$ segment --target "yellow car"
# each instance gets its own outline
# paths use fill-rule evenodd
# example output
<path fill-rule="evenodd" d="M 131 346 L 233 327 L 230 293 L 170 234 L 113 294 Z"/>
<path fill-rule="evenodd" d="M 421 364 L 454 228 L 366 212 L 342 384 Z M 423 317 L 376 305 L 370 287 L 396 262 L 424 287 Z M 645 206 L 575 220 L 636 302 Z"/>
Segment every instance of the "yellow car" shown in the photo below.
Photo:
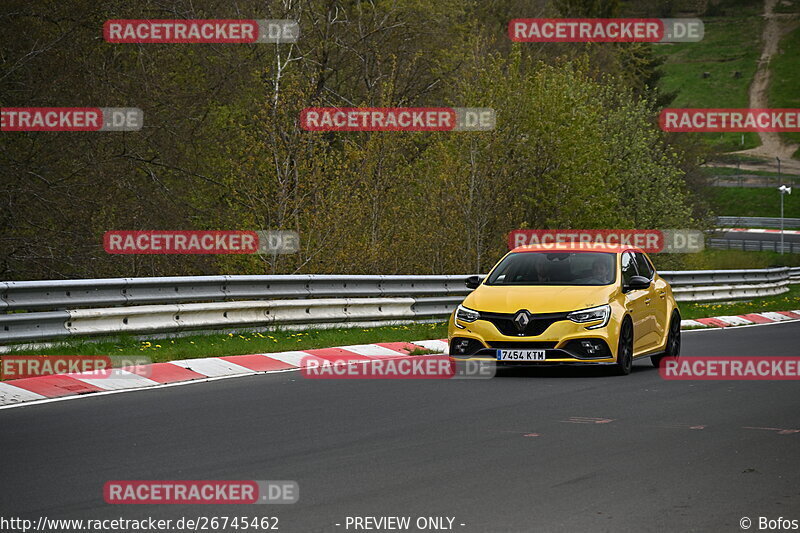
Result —
<path fill-rule="evenodd" d="M 663 356 L 678 356 L 680 352 L 680 314 L 669 284 L 659 276 L 647 255 L 638 248 L 609 245 L 573 245 L 565 243 L 515 248 L 501 259 L 482 281 L 477 275 L 467 279 L 467 287 L 475 289 L 451 315 L 448 331 L 450 357 L 456 360 L 495 360 L 500 365 L 584 364 L 612 366 L 617 374 L 630 374 L 633 359 L 649 357 L 656 367 Z"/>

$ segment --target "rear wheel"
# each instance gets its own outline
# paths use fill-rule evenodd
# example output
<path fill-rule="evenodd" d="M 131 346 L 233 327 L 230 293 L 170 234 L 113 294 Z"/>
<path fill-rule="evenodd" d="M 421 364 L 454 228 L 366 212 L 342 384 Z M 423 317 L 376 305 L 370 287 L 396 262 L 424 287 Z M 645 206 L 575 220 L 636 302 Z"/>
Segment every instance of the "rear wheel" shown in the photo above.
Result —
<path fill-rule="evenodd" d="M 631 372 L 633 359 L 633 328 L 630 320 L 625 320 L 621 327 L 617 352 L 617 360 L 614 366 L 614 372 L 618 375 L 627 375 Z"/>
<path fill-rule="evenodd" d="M 651 362 L 654 367 L 658 368 L 661 362 L 664 357 L 679 357 L 681 345 L 681 322 L 680 315 L 676 312 L 674 312 L 671 319 L 669 329 L 667 340 L 664 353 L 662 354 L 651 357 Z"/>

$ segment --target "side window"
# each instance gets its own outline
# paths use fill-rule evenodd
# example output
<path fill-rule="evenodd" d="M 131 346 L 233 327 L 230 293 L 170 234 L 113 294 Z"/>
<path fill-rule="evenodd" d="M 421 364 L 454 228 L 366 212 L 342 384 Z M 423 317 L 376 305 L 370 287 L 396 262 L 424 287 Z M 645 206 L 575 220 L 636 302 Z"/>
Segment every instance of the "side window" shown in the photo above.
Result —
<path fill-rule="evenodd" d="M 649 257 L 645 256 L 645 259 L 650 268 L 651 276 L 649 277 L 653 278 L 656 274 L 656 270 L 652 261 Z"/>
<path fill-rule="evenodd" d="M 636 266 L 640 276 L 643 276 L 649 279 L 653 279 L 653 270 L 647 259 L 643 253 L 635 253 L 635 258 Z"/>
<path fill-rule="evenodd" d="M 621 262 L 622 280 L 623 284 L 627 284 L 630 280 L 632 276 L 637 275 L 637 272 L 635 267 L 633 255 L 628 252 L 624 252 L 621 258 Z"/>

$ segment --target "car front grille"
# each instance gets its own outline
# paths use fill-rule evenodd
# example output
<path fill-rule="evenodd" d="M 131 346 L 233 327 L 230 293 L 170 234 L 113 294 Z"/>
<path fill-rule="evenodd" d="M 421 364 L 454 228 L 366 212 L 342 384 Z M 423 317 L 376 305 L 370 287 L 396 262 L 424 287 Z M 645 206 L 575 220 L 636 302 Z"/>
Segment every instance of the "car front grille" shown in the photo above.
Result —
<path fill-rule="evenodd" d="M 557 342 L 539 341 L 497 341 L 487 343 L 491 348 L 500 349 L 550 349 L 555 348 Z"/>
<path fill-rule="evenodd" d="M 489 313 L 481 312 L 481 319 L 488 321 L 494 325 L 500 333 L 506 336 L 538 336 L 545 332 L 553 323 L 567 319 L 567 313 L 533 314 L 530 315 L 531 320 L 523 331 L 520 332 L 513 320 L 517 313 L 510 314 L 504 313 Z"/>

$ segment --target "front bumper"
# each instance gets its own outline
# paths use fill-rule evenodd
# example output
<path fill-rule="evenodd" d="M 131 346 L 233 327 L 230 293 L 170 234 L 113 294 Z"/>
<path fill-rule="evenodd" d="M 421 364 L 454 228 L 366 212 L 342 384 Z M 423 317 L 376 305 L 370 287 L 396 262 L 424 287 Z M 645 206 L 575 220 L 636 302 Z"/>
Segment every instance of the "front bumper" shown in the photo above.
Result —
<path fill-rule="evenodd" d="M 502 334 L 494 324 L 487 320 L 478 320 L 471 323 L 459 322 L 460 328 L 455 325 L 454 316 L 449 320 L 448 337 L 450 347 L 449 354 L 455 360 L 496 361 L 499 366 L 528 366 L 571 365 L 606 365 L 615 363 L 620 320 L 616 320 L 612 309 L 612 316 L 606 327 L 590 330 L 586 328 L 587 324 L 581 324 L 566 320 L 555 321 L 537 336 L 512 336 Z M 545 351 L 545 361 L 497 361 L 497 349 L 536 349 Z M 597 345 L 602 345 L 602 349 L 589 353 L 582 345 L 585 341 Z M 459 351 L 454 343 L 464 344 L 467 340 L 467 349 Z"/>
<path fill-rule="evenodd" d="M 497 359 L 497 349 L 487 348 L 482 348 L 477 353 L 466 355 L 458 355 L 450 354 L 449 358 L 454 361 L 493 361 L 498 366 L 518 367 L 541 366 L 582 365 L 610 365 L 615 363 L 614 357 L 589 358 L 578 355 L 562 349 L 545 349 L 545 360 L 537 361 L 502 361 Z"/>

